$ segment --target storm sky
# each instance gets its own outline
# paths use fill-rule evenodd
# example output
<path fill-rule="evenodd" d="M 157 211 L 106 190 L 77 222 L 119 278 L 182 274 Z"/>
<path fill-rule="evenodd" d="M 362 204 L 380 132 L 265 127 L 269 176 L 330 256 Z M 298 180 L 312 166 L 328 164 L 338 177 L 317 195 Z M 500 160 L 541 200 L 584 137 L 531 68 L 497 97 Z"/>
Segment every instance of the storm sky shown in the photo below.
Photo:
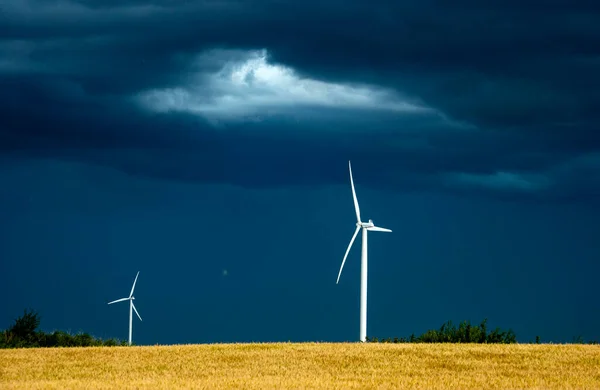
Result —
<path fill-rule="evenodd" d="M 394 232 L 369 234 L 369 337 L 417 335 L 446 321 L 489 319 L 489 327 L 513 328 L 519 341 L 569 342 L 575 337 L 600 340 L 600 306 L 595 283 L 600 267 L 600 5 L 593 0 L 385 1 L 58 1 L 4 0 L 0 5 L 0 295 L 0 328 L 6 328 L 26 307 L 40 311 L 43 329 L 81 330 L 100 337 L 127 338 L 127 304 L 105 305 L 109 301 L 127 296 L 137 270 L 136 305 L 144 322 L 134 321 L 134 342 L 141 344 L 259 341 L 358 340 L 361 242 L 355 242 L 338 285 L 334 283 L 355 223 L 347 165 L 351 159 L 362 217 Z"/>

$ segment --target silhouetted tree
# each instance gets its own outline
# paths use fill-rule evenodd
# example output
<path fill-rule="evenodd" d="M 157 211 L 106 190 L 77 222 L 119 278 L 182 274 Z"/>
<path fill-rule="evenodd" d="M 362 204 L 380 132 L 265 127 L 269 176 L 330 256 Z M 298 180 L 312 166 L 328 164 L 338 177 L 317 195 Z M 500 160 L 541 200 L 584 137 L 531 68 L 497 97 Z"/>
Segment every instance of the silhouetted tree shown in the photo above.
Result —
<path fill-rule="evenodd" d="M 12 333 L 15 337 L 25 341 L 32 342 L 36 337 L 36 331 L 40 324 L 40 319 L 39 314 L 31 310 L 24 310 L 24 315 L 16 319 L 14 323 L 8 330 L 8 332 Z"/>
<path fill-rule="evenodd" d="M 487 318 L 486 318 L 481 322 L 480 327 L 480 332 L 479 343 L 486 343 L 487 341 Z"/>

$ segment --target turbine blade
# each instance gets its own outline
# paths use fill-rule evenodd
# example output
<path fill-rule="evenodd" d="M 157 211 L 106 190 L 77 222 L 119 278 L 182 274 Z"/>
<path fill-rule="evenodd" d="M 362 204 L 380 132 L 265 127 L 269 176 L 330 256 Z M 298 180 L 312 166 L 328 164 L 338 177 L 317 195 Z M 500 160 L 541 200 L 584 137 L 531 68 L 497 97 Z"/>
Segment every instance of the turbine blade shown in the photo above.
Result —
<path fill-rule="evenodd" d="M 339 271 L 337 279 L 336 284 L 338 284 L 341 274 L 343 268 L 348 255 L 351 248 L 355 240 L 358 233 L 361 228 L 362 227 L 358 226 L 357 227 L 347 249 L 341 265 L 340 271 Z"/>
<path fill-rule="evenodd" d="M 349 162 L 349 168 L 351 184 L 352 191 L 355 210 L 357 218 L 357 222 L 361 223 L 360 215 L 360 211 L 358 202 L 354 186 L 352 173 L 350 160 Z"/>
<path fill-rule="evenodd" d="M 141 322 L 142 320 L 142 319 L 136 308 L 134 304 L 132 302 L 132 307 L 135 312 L 140 320 Z"/>
<path fill-rule="evenodd" d="M 376 227 L 378 226 L 375 226 L 367 228 L 368 231 L 372 231 L 387 232 L 392 232 L 392 230 L 386 228 Z"/>
<path fill-rule="evenodd" d="M 130 296 L 130 299 L 133 295 L 134 290 L 139 274 L 139 270 L 138 273 L 137 272 L 136 277 L 133 284 L 129 298 Z"/>
<path fill-rule="evenodd" d="M 122 298 L 108 303 L 109 305 L 115 303 L 127 300 L 130 298 Z"/>

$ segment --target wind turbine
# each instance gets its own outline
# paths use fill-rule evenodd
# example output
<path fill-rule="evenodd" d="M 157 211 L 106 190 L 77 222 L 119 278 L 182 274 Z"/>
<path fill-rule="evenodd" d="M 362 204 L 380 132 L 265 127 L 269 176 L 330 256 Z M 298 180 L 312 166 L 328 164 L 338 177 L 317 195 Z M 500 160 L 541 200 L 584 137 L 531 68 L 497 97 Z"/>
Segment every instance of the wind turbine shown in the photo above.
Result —
<path fill-rule="evenodd" d="M 142 321 L 141 317 L 132 301 L 136 298 L 133 295 L 134 290 L 139 274 L 139 270 L 135 278 L 129 297 L 119 299 L 108 303 L 109 305 L 115 303 L 123 301 L 129 300 L 130 304 L 129 317 L 129 335 L 128 344 L 131 345 L 132 343 L 132 313 L 134 310 L 140 320 L 141 321 Z"/>
<path fill-rule="evenodd" d="M 354 186 L 350 160 L 349 163 L 349 167 L 350 179 L 354 203 L 357 220 L 356 229 L 344 256 L 340 269 L 336 283 L 338 283 L 347 257 L 360 229 L 362 229 L 362 241 L 361 264 L 361 283 L 360 306 L 360 341 L 365 343 L 366 339 L 367 317 L 367 276 L 368 268 L 367 235 L 368 231 L 388 232 L 392 232 L 392 230 L 375 226 L 371 219 L 367 222 L 362 222 L 361 219 L 359 206 Z"/>

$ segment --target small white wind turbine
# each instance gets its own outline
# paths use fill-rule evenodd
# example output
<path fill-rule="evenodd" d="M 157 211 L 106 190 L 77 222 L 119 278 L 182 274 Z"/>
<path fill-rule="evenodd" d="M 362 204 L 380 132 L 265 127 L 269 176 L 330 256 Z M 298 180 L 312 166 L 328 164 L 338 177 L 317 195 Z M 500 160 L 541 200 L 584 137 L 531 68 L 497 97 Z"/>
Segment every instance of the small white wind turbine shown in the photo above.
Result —
<path fill-rule="evenodd" d="M 136 298 L 133 295 L 134 290 L 139 274 L 139 270 L 135 278 L 129 297 L 119 299 L 108 303 L 109 305 L 115 303 L 123 301 L 129 300 L 130 304 L 129 317 L 129 335 L 128 344 L 131 345 L 132 343 L 132 313 L 134 310 L 140 320 L 141 321 L 142 321 L 141 317 L 132 301 Z"/>
<path fill-rule="evenodd" d="M 367 317 L 367 270 L 368 272 L 367 235 L 368 231 L 393 232 L 389 229 L 383 228 L 375 226 L 372 220 L 368 222 L 362 222 L 360 216 L 360 211 L 354 186 L 350 161 L 349 164 L 350 179 L 353 197 L 357 220 L 356 229 L 344 256 L 340 269 L 336 283 L 338 283 L 347 257 L 359 231 L 362 229 L 362 242 L 361 265 L 361 284 L 360 307 L 360 342 L 366 342 Z"/>

